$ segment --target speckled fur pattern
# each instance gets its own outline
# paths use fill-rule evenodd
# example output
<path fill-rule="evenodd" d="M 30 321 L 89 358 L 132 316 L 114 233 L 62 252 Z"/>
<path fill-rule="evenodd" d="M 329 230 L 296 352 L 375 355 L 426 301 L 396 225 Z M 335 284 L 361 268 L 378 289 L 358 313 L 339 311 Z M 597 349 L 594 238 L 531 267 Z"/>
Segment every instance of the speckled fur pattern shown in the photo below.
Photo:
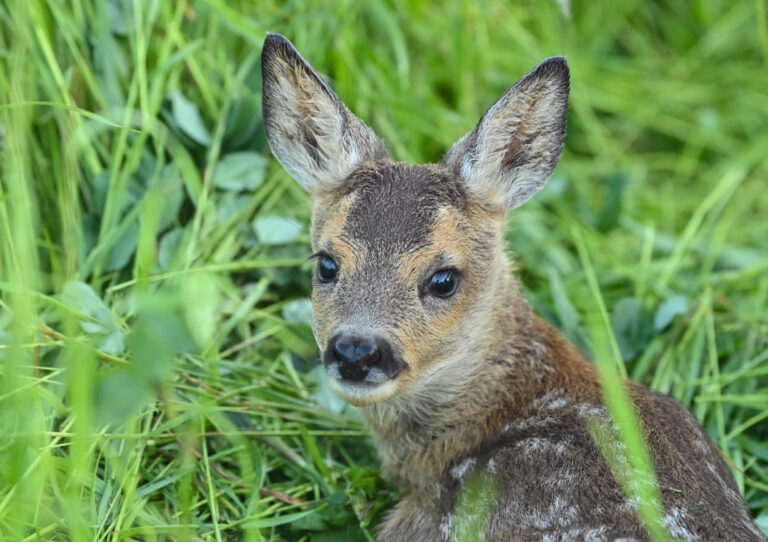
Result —
<path fill-rule="evenodd" d="M 327 348 L 330 337 L 341 330 L 383 337 L 407 366 L 398 376 L 374 388 L 355 388 L 329 374 L 330 383 L 341 397 L 361 407 L 374 436 L 384 469 L 407 491 L 405 497 L 391 510 L 378 535 L 379 542 L 450 541 L 466 519 L 456 514 L 455 506 L 467 477 L 481 472 L 498 482 L 498 496 L 485 525 L 484 539 L 492 541 L 647 540 L 647 534 L 637 517 L 637 503 L 626 497 L 614 476 L 630 475 L 626 464 L 608 464 L 587 428 L 599 423 L 618 452 L 621 446 L 605 409 L 595 368 L 551 326 L 536 316 L 523 298 L 503 247 L 506 212 L 525 202 L 543 186 L 559 159 L 565 134 L 569 73 L 564 58 L 549 59 L 520 80 L 487 111 L 476 127 L 449 150 L 441 164 L 418 166 L 393 162 L 371 130 L 354 116 L 285 38 L 270 33 L 263 48 L 264 118 L 272 153 L 313 196 L 312 246 L 337 260 L 340 274 L 333 282 L 313 282 L 314 333 L 321 351 Z M 673 399 L 628 382 L 649 445 L 663 502 L 663 523 L 672 538 L 691 540 L 764 540 L 747 512 L 724 458 L 692 415 Z M 424 285 L 432 273 L 450 266 L 460 273 L 458 290 L 447 300 L 426 295 Z"/>

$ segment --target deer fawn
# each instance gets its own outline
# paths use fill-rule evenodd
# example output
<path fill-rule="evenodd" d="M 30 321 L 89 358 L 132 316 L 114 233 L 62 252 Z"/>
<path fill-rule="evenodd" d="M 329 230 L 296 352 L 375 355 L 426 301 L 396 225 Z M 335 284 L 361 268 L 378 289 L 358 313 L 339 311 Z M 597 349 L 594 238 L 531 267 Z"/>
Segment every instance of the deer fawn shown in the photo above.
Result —
<path fill-rule="evenodd" d="M 648 536 L 637 516 L 637 503 L 627 498 L 590 434 L 589 420 L 608 421 L 596 370 L 560 333 L 533 313 L 510 270 L 503 242 L 507 211 L 520 206 L 542 188 L 558 162 L 565 135 L 570 70 L 562 57 L 547 59 L 508 90 L 482 117 L 476 127 L 452 146 L 440 164 L 414 165 L 392 162 L 384 144 L 342 102 L 285 37 L 269 33 L 262 51 L 263 115 L 271 151 L 288 172 L 313 196 L 312 240 L 317 265 L 313 283 L 314 329 L 331 388 L 343 399 L 362 408 L 372 430 L 385 470 L 409 491 L 387 517 L 378 536 L 380 541 L 446 541 L 456 539 L 461 520 L 453 511 L 465 480 L 472 474 L 483 473 L 496 485 L 497 493 L 479 536 L 487 540 L 641 540 Z M 692 415 L 674 400 L 633 383 L 627 383 L 650 447 L 663 504 L 663 524 L 672 538 L 711 540 L 763 540 L 750 518 L 722 456 Z"/>

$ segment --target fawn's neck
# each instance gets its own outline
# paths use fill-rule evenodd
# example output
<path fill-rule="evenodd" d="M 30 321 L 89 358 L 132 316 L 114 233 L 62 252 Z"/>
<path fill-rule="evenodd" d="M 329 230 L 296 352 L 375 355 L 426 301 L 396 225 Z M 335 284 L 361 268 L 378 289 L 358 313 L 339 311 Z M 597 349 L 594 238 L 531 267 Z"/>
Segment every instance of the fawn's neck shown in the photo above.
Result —
<path fill-rule="evenodd" d="M 363 409 L 374 435 L 385 470 L 412 489 L 428 491 L 446 470 L 481 445 L 502 432 L 504 426 L 515 419 L 530 417 L 536 399 L 554 390 L 564 390 L 575 398 L 599 401 L 599 387 L 593 366 L 551 326 L 536 316 L 521 295 L 515 279 L 506 271 L 498 280 L 493 310 L 487 330 L 477 341 L 477 345 L 489 345 L 483 349 L 478 348 L 476 359 L 460 360 L 469 368 L 463 379 L 449 378 L 435 385 L 437 393 L 398 397 Z"/>

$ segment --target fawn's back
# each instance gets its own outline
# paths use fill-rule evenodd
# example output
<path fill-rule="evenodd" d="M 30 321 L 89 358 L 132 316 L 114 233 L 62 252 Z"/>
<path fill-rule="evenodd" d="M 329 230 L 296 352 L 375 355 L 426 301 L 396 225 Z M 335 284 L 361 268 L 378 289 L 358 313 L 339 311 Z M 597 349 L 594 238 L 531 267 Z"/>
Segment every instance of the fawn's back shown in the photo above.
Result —
<path fill-rule="evenodd" d="M 471 131 L 449 150 L 440 164 L 420 166 L 392 162 L 384 145 L 341 101 L 284 37 L 268 35 L 262 55 L 264 120 L 272 153 L 313 197 L 312 242 L 317 265 L 313 281 L 314 330 L 332 390 L 350 403 L 362 407 L 371 427 L 385 468 L 408 492 L 382 525 L 379 540 L 462 540 L 479 525 L 488 540 L 646 539 L 645 531 L 637 518 L 637 503 L 626 497 L 619 482 L 632 475 L 604 406 L 595 369 L 560 334 L 533 314 L 511 272 L 503 244 L 507 212 L 528 200 L 543 186 L 558 162 L 565 135 L 569 72 L 564 58 L 547 59 L 502 96 Z M 664 511 L 664 524 L 672 538 L 762 540 L 749 518 L 732 477 L 721 456 L 694 418 L 674 400 L 629 384 L 654 460 Z M 467 484 L 480 488 L 469 505 L 461 505 Z M 484 510 L 482 521 L 456 510 Z"/>

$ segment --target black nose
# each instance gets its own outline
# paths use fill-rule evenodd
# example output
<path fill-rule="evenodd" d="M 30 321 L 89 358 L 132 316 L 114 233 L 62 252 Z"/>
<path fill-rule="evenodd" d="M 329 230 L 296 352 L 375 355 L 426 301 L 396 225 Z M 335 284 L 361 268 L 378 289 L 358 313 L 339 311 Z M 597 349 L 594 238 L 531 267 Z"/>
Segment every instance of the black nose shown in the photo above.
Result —
<path fill-rule="evenodd" d="M 345 336 L 336 341 L 334 345 L 334 353 L 338 361 L 345 363 L 361 363 L 369 365 L 375 364 L 378 359 L 379 353 L 375 341 L 368 338 L 360 338 Z"/>
<path fill-rule="evenodd" d="M 384 375 L 391 378 L 397 374 L 401 368 L 392 355 L 392 350 L 388 342 L 378 337 L 364 337 L 348 334 L 341 334 L 333 337 L 330 341 L 324 359 L 326 365 L 334 362 L 338 363 L 338 370 L 342 379 L 353 381 L 363 381 L 369 373 L 371 369 L 375 367 L 381 369 Z"/>

